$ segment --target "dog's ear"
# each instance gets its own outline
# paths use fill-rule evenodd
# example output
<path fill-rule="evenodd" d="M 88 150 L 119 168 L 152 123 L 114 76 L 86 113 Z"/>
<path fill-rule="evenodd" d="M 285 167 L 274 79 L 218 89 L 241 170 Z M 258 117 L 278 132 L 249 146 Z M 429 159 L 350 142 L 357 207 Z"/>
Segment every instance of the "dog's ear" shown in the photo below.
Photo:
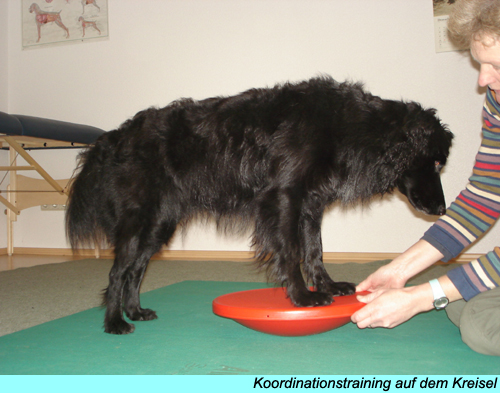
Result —
<path fill-rule="evenodd" d="M 395 137 L 395 143 L 388 149 L 390 161 L 396 170 L 401 173 L 418 163 L 419 160 L 424 157 L 441 157 L 439 161 L 446 162 L 453 137 L 447 126 L 442 123 L 440 119 L 436 116 L 436 110 L 432 108 L 428 109 L 424 109 L 417 103 L 407 103 L 408 111 L 400 134 Z"/>
<path fill-rule="evenodd" d="M 433 132 L 432 130 L 424 126 L 414 124 L 406 129 L 409 146 L 411 148 L 419 150 L 419 151 L 428 150 L 429 139 Z"/>
<path fill-rule="evenodd" d="M 386 163 L 394 167 L 397 173 L 401 173 L 409 168 L 415 160 L 417 156 L 428 155 L 430 141 L 437 127 L 441 127 L 439 120 L 435 115 L 436 111 L 433 109 L 424 110 L 418 103 L 410 102 L 405 105 L 406 112 L 399 129 L 395 130 L 388 141 Z"/>
<path fill-rule="evenodd" d="M 419 104 L 409 105 L 410 110 L 408 116 L 405 126 L 405 130 L 413 149 L 427 155 L 431 155 L 439 153 L 448 156 L 449 149 L 453 138 L 453 134 L 449 130 L 436 115 L 437 112 L 435 108 L 423 109 Z"/>
<path fill-rule="evenodd" d="M 408 136 L 404 135 L 400 135 L 399 141 L 393 140 L 390 147 L 386 151 L 386 155 L 385 160 L 387 165 L 393 167 L 396 174 L 400 174 L 409 168 L 410 164 L 414 161 L 416 155 L 416 151 L 412 147 L 413 143 Z"/>

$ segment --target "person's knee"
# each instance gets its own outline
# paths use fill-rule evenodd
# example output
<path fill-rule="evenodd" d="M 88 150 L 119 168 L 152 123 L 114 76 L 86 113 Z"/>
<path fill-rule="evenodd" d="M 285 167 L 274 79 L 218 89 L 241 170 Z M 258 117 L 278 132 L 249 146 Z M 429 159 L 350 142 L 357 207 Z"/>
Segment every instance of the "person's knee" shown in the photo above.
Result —
<path fill-rule="evenodd" d="M 463 300 L 459 300 L 449 304 L 445 309 L 448 317 L 452 323 L 458 327 L 460 327 L 460 321 L 462 313 L 464 308 L 467 303 Z"/>
<path fill-rule="evenodd" d="M 500 356 L 500 288 L 479 295 L 470 300 L 464 308 L 460 320 L 460 329 L 463 341 L 473 350 L 482 354 Z"/>

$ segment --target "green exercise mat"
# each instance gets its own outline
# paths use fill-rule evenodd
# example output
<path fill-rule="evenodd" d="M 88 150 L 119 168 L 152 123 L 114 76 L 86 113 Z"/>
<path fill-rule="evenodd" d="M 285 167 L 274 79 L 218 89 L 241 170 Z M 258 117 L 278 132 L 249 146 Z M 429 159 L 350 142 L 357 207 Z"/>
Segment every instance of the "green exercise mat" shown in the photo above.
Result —
<path fill-rule="evenodd" d="M 469 349 L 461 340 L 458 329 L 448 320 L 445 312 L 432 311 L 418 316 L 394 329 L 360 329 L 350 323 L 334 330 L 313 336 L 285 337 L 269 335 L 251 330 L 229 319 L 222 318 L 213 314 L 211 305 L 214 298 L 226 293 L 266 287 L 264 283 L 221 282 L 212 281 L 185 281 L 142 294 L 142 305 L 157 311 L 159 319 L 146 322 L 135 322 L 136 329 L 133 334 L 122 336 L 105 334 L 102 329 L 104 309 L 95 308 L 0 337 L 0 374 L 74 374 L 79 375 L 94 374 L 231 375 L 383 375 L 408 374 L 414 375 L 497 374 L 500 369 L 500 358 L 478 354 Z"/>

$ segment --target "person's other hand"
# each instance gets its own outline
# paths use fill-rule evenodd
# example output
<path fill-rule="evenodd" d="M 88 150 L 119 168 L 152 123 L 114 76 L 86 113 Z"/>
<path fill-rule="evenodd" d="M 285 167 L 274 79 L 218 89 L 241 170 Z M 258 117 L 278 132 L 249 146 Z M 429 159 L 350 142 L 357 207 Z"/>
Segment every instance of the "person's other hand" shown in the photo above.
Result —
<path fill-rule="evenodd" d="M 433 296 L 430 284 L 426 283 L 418 286 L 402 288 L 380 288 L 365 296 L 358 296 L 358 299 L 366 305 L 351 316 L 352 322 L 356 323 L 359 328 L 372 328 L 379 327 L 392 328 L 408 320 L 417 314 L 421 312 L 427 311 L 433 308 Z M 375 282 L 375 280 L 370 280 L 370 282 Z"/>

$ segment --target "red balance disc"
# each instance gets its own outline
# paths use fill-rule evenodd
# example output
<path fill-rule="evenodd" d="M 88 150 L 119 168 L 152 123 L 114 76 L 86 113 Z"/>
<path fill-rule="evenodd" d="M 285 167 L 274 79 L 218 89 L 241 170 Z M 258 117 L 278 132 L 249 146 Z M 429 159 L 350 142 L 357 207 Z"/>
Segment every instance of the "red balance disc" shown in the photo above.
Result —
<path fill-rule="evenodd" d="M 325 332 L 341 326 L 349 322 L 352 314 L 365 305 L 356 299 L 357 294 L 353 295 L 334 297 L 334 301 L 331 305 L 315 307 L 295 307 L 287 296 L 284 288 L 266 288 L 232 293 L 217 297 L 212 304 L 214 313 L 219 316 L 229 318 L 249 328 L 265 333 L 283 336 L 299 336 L 310 335 Z M 366 294 L 369 292 L 357 293 Z"/>

